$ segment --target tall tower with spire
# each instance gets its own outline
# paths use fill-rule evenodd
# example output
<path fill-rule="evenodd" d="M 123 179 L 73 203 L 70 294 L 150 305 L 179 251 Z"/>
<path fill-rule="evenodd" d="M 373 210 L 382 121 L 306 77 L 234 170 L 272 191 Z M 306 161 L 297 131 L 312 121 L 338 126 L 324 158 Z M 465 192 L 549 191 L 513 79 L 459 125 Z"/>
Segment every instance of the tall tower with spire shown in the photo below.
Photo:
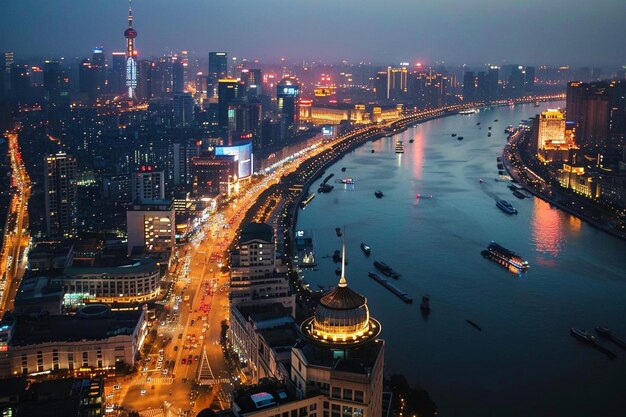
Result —
<path fill-rule="evenodd" d="M 131 0 L 129 1 L 128 27 L 123 34 L 127 41 L 126 68 L 126 85 L 128 89 L 128 97 L 132 99 L 136 98 L 137 76 L 137 52 L 135 49 L 135 39 L 137 36 L 137 31 L 132 27 L 133 21 Z"/>

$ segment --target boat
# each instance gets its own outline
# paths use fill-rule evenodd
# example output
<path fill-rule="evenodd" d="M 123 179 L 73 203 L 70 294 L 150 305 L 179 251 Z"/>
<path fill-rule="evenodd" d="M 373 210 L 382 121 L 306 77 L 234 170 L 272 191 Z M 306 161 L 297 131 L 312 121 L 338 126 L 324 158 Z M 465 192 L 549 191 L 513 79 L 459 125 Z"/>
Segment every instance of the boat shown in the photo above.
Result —
<path fill-rule="evenodd" d="M 419 199 L 424 199 L 422 198 L 431 199 L 434 197 L 431 195 L 422 195 L 418 193 L 417 195 L 416 193 L 416 198 Z"/>
<path fill-rule="evenodd" d="M 482 329 L 478 324 L 471 320 L 467 319 L 466 318 L 466 322 L 479 331 L 482 331 Z"/>
<path fill-rule="evenodd" d="M 367 245 L 365 243 L 361 243 L 360 246 L 361 249 L 366 256 L 370 256 L 371 252 L 371 248 Z"/>
<path fill-rule="evenodd" d="M 518 214 L 518 211 L 509 203 L 505 200 L 501 200 L 497 201 L 496 206 L 502 210 L 504 212 L 508 214 Z"/>
<path fill-rule="evenodd" d="M 529 268 L 529 263 L 521 258 L 521 256 L 507 249 L 493 241 L 488 246 L 486 250 L 481 251 L 482 256 L 495 262 L 515 273 L 525 273 Z"/>
<path fill-rule="evenodd" d="M 477 122 L 476 125 L 478 126 L 482 123 L 479 122 Z"/>
<path fill-rule="evenodd" d="M 497 169 L 499 170 L 503 170 L 504 168 L 503 164 L 501 163 L 497 163 Z"/>
<path fill-rule="evenodd" d="M 373 149 L 372 148 L 371 153 L 375 153 L 375 150 Z"/>
<path fill-rule="evenodd" d="M 410 143 L 414 143 L 414 139 L 410 139 L 409 142 Z"/>
<path fill-rule="evenodd" d="M 343 172 L 347 171 L 346 170 L 346 167 L 342 167 L 341 170 Z"/>
<path fill-rule="evenodd" d="M 463 136 L 459 136 L 458 138 L 457 136 L 457 140 L 461 141 L 462 140 L 465 138 Z"/>
<path fill-rule="evenodd" d="M 494 119 L 494 122 L 498 122 L 499 120 L 498 119 Z"/>
<path fill-rule="evenodd" d="M 408 304 L 412 303 L 413 299 L 406 293 L 391 283 L 387 280 L 381 277 L 377 274 L 369 271 L 368 276 L 376 281 L 392 292 L 393 294 L 397 296 L 403 301 Z"/>
<path fill-rule="evenodd" d="M 504 133 L 509 134 L 509 135 L 513 133 L 514 131 L 514 127 L 511 125 L 509 125 L 504 131 Z"/>
<path fill-rule="evenodd" d="M 456 137 L 458 135 L 456 133 L 452 133 L 451 135 L 452 137 Z"/>
<path fill-rule="evenodd" d="M 429 296 L 430 295 L 426 294 L 422 296 L 422 300 L 420 304 L 420 310 L 425 311 L 429 311 L 431 310 L 429 302 Z"/>
<path fill-rule="evenodd" d="M 339 250 L 336 250 L 333 255 L 333 262 L 337 263 L 341 262 L 341 254 Z"/>
<path fill-rule="evenodd" d="M 512 193 L 513 195 L 519 199 L 524 199 L 527 197 L 519 191 L 518 190 L 514 190 Z"/>
<path fill-rule="evenodd" d="M 393 270 L 390 266 L 381 261 L 374 261 L 374 266 L 381 272 L 385 275 L 392 278 L 396 280 L 400 278 L 400 274 L 399 274 Z"/>
<path fill-rule="evenodd" d="M 403 142 L 400 140 L 399 139 L 396 143 L 395 148 L 395 152 L 396 154 L 400 154 L 404 153 Z"/>
<path fill-rule="evenodd" d="M 315 193 L 310 193 L 305 199 L 300 202 L 300 206 L 301 208 L 305 208 L 313 199 L 316 195 Z"/>
<path fill-rule="evenodd" d="M 617 338 L 612 332 L 612 330 L 606 327 L 601 326 L 597 326 L 596 325 L 595 330 L 600 336 L 609 340 L 623 349 L 626 349 L 626 342 L 623 341 Z"/>
<path fill-rule="evenodd" d="M 480 110 L 476 109 L 469 109 L 467 110 L 461 110 L 457 113 L 463 115 L 468 115 L 476 113 Z"/>
<path fill-rule="evenodd" d="M 592 344 L 595 344 L 595 337 L 587 332 L 586 331 L 575 328 L 572 327 L 570 330 L 570 334 L 574 337 L 584 342 Z"/>
<path fill-rule="evenodd" d="M 491 130 L 493 128 L 490 126 L 489 125 L 488 130 Z"/>
<path fill-rule="evenodd" d="M 378 190 L 379 191 L 375 191 L 375 193 L 374 193 L 376 197 L 377 198 L 381 199 L 384 195 L 382 191 Z"/>
<path fill-rule="evenodd" d="M 354 184 L 354 180 L 351 178 L 345 178 L 341 179 L 338 179 L 334 181 L 343 184 Z"/>
<path fill-rule="evenodd" d="M 338 227 L 334 230 L 336 231 L 336 235 L 339 237 L 343 236 L 342 235 L 342 232 L 340 227 Z"/>
<path fill-rule="evenodd" d="M 491 132 L 488 132 L 488 135 L 486 136 L 491 137 L 492 133 L 491 135 Z"/>
<path fill-rule="evenodd" d="M 332 191 L 334 188 L 334 186 L 327 184 L 323 183 L 323 185 L 322 183 L 318 189 L 318 192 L 328 193 Z"/>
<path fill-rule="evenodd" d="M 534 104 L 534 107 L 538 107 L 540 106 L 539 101 L 540 100 L 536 100 Z"/>

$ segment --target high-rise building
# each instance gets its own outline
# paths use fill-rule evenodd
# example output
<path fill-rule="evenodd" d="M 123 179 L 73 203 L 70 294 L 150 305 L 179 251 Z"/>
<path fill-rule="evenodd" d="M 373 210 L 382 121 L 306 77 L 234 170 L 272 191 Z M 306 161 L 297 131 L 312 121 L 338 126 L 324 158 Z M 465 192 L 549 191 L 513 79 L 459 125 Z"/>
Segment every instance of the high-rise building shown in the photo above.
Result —
<path fill-rule="evenodd" d="M 236 184 L 238 179 L 237 175 L 238 165 L 235 157 L 230 155 L 218 156 L 209 154 L 196 156 L 191 158 L 191 174 L 194 194 L 199 197 L 206 196 L 213 196 L 221 194 L 229 194 L 232 189 Z"/>
<path fill-rule="evenodd" d="M 97 87 L 98 95 L 104 93 L 106 84 L 106 58 L 102 47 L 94 48 L 92 55 L 92 63 L 97 69 L 97 79 L 96 83 Z"/>
<path fill-rule="evenodd" d="M 299 86 L 294 78 L 285 78 L 277 84 L 276 88 L 278 115 L 278 119 L 281 124 L 281 140 L 285 141 L 294 136 L 298 133 L 299 125 L 298 96 L 299 98 Z"/>
<path fill-rule="evenodd" d="M 208 70 L 207 77 L 209 88 L 208 96 L 215 96 L 218 92 L 218 81 L 228 77 L 228 69 L 227 52 L 209 52 L 208 61 Z"/>
<path fill-rule="evenodd" d="M 472 102 L 476 100 L 476 80 L 475 73 L 471 71 L 465 71 L 463 78 L 463 102 Z"/>
<path fill-rule="evenodd" d="M 538 137 L 538 149 L 552 149 L 561 147 L 566 145 L 565 135 L 566 123 L 564 114 L 559 109 L 549 109 L 539 114 Z"/>
<path fill-rule="evenodd" d="M 14 62 L 14 52 L 2 52 L 0 55 L 0 98 L 8 96 L 8 94 L 10 87 L 10 78 L 11 68 Z"/>
<path fill-rule="evenodd" d="M 184 93 L 175 93 L 173 99 L 172 103 L 174 112 L 174 119 L 176 126 L 188 126 L 192 124 L 194 117 L 194 107 L 195 103 L 191 93 Z"/>
<path fill-rule="evenodd" d="M 228 78 L 219 79 L 218 84 L 218 125 L 223 134 L 227 134 L 228 128 L 228 110 L 231 102 L 238 97 L 239 84 L 237 80 Z"/>
<path fill-rule="evenodd" d="M 263 223 L 249 223 L 242 228 L 240 237 L 237 247 L 231 254 L 230 291 L 231 306 L 246 305 L 266 305 L 274 303 L 278 303 L 293 310 L 291 314 L 295 314 L 295 298 L 290 288 L 286 267 L 276 260 L 274 230 L 270 225 Z"/>
<path fill-rule="evenodd" d="M 47 235 L 52 238 L 72 238 L 77 236 L 77 186 L 76 179 L 77 167 L 75 158 L 62 152 L 60 152 L 55 155 L 46 156 L 44 161 L 45 167 L 44 186 Z"/>
<path fill-rule="evenodd" d="M 184 64 L 180 60 L 176 60 L 176 61 L 172 63 L 172 91 L 175 93 L 183 93 L 185 86 L 185 69 Z"/>
<path fill-rule="evenodd" d="M 135 48 L 135 39 L 137 36 L 137 31 L 132 26 L 133 23 L 132 8 L 129 2 L 128 27 L 123 34 L 127 41 L 126 60 L 126 86 L 128 90 L 128 97 L 132 99 L 136 98 L 137 76 L 137 51 Z"/>
<path fill-rule="evenodd" d="M 131 201 L 134 203 L 145 203 L 157 200 L 163 200 L 165 197 L 165 187 L 164 170 L 157 171 L 150 165 L 142 165 L 139 170 L 131 175 Z"/>
<path fill-rule="evenodd" d="M 108 91 L 115 94 L 122 94 L 125 90 L 126 62 L 126 53 L 122 52 L 113 52 L 112 54 L 111 67 L 109 72 L 108 81 Z"/>
<path fill-rule="evenodd" d="M 166 199 L 162 200 L 154 200 L 139 204 L 133 204 L 126 213 L 127 217 L 128 253 L 130 254 L 138 250 L 142 250 L 148 252 L 166 252 L 172 249 L 175 245 L 175 212 L 172 199 Z"/>
<path fill-rule="evenodd" d="M 10 89 L 12 98 L 16 100 L 17 103 L 26 103 L 30 101 L 31 97 L 31 70 L 29 65 L 23 64 L 12 64 L 10 72 Z"/>
<path fill-rule="evenodd" d="M 387 93 L 387 79 L 388 79 L 386 71 L 379 71 L 376 76 L 374 80 L 373 88 L 375 93 L 375 98 L 378 100 L 385 100 L 388 98 Z"/>
<path fill-rule="evenodd" d="M 94 65 L 89 59 L 83 59 L 79 65 L 79 91 L 86 94 L 91 102 L 94 102 L 98 96 L 98 79 L 100 70 L 98 66 Z"/>
<path fill-rule="evenodd" d="M 408 68 L 404 66 L 398 68 L 394 68 L 390 66 L 387 69 L 387 76 L 386 99 L 398 99 L 404 97 L 408 91 Z"/>

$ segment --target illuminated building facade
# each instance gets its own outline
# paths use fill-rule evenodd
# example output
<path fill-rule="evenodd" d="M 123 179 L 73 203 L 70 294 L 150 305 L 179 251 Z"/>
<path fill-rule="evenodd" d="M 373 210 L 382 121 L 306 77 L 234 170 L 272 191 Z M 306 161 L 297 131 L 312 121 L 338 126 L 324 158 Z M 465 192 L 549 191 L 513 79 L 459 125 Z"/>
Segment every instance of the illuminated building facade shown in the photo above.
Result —
<path fill-rule="evenodd" d="M 45 206 L 47 233 L 48 237 L 65 238 L 72 238 L 77 236 L 77 185 L 76 181 L 77 167 L 75 158 L 61 152 L 54 155 L 47 156 L 44 161 L 45 165 L 44 187 L 45 199 Z"/>
<path fill-rule="evenodd" d="M 299 115 L 298 108 L 299 86 L 294 78 L 285 78 L 276 85 L 276 89 L 278 113 L 278 119 L 281 124 L 281 138 L 284 142 L 297 134 L 299 127 Z"/>
<path fill-rule="evenodd" d="M 137 79 L 138 81 L 137 72 L 138 74 L 137 65 L 137 56 L 138 54 L 135 48 L 135 39 L 137 36 L 137 31 L 132 26 L 133 23 L 132 8 L 129 1 L 128 27 L 123 34 L 127 41 L 126 62 L 126 84 L 129 99 L 135 99 L 136 97 Z"/>
<path fill-rule="evenodd" d="M 119 312 L 111 311 L 106 305 L 96 304 L 81 308 L 75 315 L 40 315 L 36 318 L 20 317 L 0 321 L 0 377 L 35 374 L 61 370 L 81 371 L 115 369 L 118 364 L 133 366 L 144 340 L 147 330 L 143 309 Z"/>
<path fill-rule="evenodd" d="M 128 255 L 138 250 L 151 253 L 158 252 L 168 252 L 175 246 L 175 213 L 172 200 L 167 198 L 166 200 L 155 200 L 130 206 L 126 214 L 128 243 Z"/>
<path fill-rule="evenodd" d="M 389 66 L 387 69 L 387 75 L 386 98 L 389 99 L 394 99 L 401 98 L 405 96 L 408 90 L 408 71 L 407 67 L 403 66 L 398 68 L 394 68 Z"/>
<path fill-rule="evenodd" d="M 191 173 L 194 196 L 201 197 L 215 196 L 221 194 L 229 194 L 237 184 L 238 178 L 237 174 L 238 170 L 238 164 L 233 155 L 227 155 L 219 156 L 209 154 L 192 157 L 191 162 Z"/>
<path fill-rule="evenodd" d="M 585 173 L 585 168 L 581 166 L 576 166 L 569 164 L 563 164 L 563 168 L 558 170 L 559 172 L 559 181 L 561 186 L 589 198 L 598 199 L 601 195 L 601 190 L 597 182 L 591 175 Z"/>
<path fill-rule="evenodd" d="M 233 101 L 238 97 L 239 83 L 236 79 L 225 78 L 223 79 L 219 79 L 218 84 L 218 124 L 222 134 L 226 135 L 229 127 L 229 107 Z"/>
<path fill-rule="evenodd" d="M 538 149 L 558 149 L 566 146 L 567 144 L 565 137 L 566 123 L 564 114 L 559 109 L 549 109 L 539 114 L 538 139 Z"/>

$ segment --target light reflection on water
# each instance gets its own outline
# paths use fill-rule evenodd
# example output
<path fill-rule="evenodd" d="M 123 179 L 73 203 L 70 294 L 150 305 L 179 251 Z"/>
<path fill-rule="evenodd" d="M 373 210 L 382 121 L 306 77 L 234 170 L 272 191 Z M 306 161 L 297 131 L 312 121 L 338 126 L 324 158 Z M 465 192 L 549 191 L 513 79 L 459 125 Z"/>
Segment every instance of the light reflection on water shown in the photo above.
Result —
<path fill-rule="evenodd" d="M 532 209 L 532 241 L 535 247 L 536 252 L 547 256 L 538 258 L 538 261 L 547 266 L 556 266 L 555 259 L 561 251 L 561 246 L 563 242 L 563 237 L 562 224 L 559 211 L 546 202 L 535 197 Z"/>

